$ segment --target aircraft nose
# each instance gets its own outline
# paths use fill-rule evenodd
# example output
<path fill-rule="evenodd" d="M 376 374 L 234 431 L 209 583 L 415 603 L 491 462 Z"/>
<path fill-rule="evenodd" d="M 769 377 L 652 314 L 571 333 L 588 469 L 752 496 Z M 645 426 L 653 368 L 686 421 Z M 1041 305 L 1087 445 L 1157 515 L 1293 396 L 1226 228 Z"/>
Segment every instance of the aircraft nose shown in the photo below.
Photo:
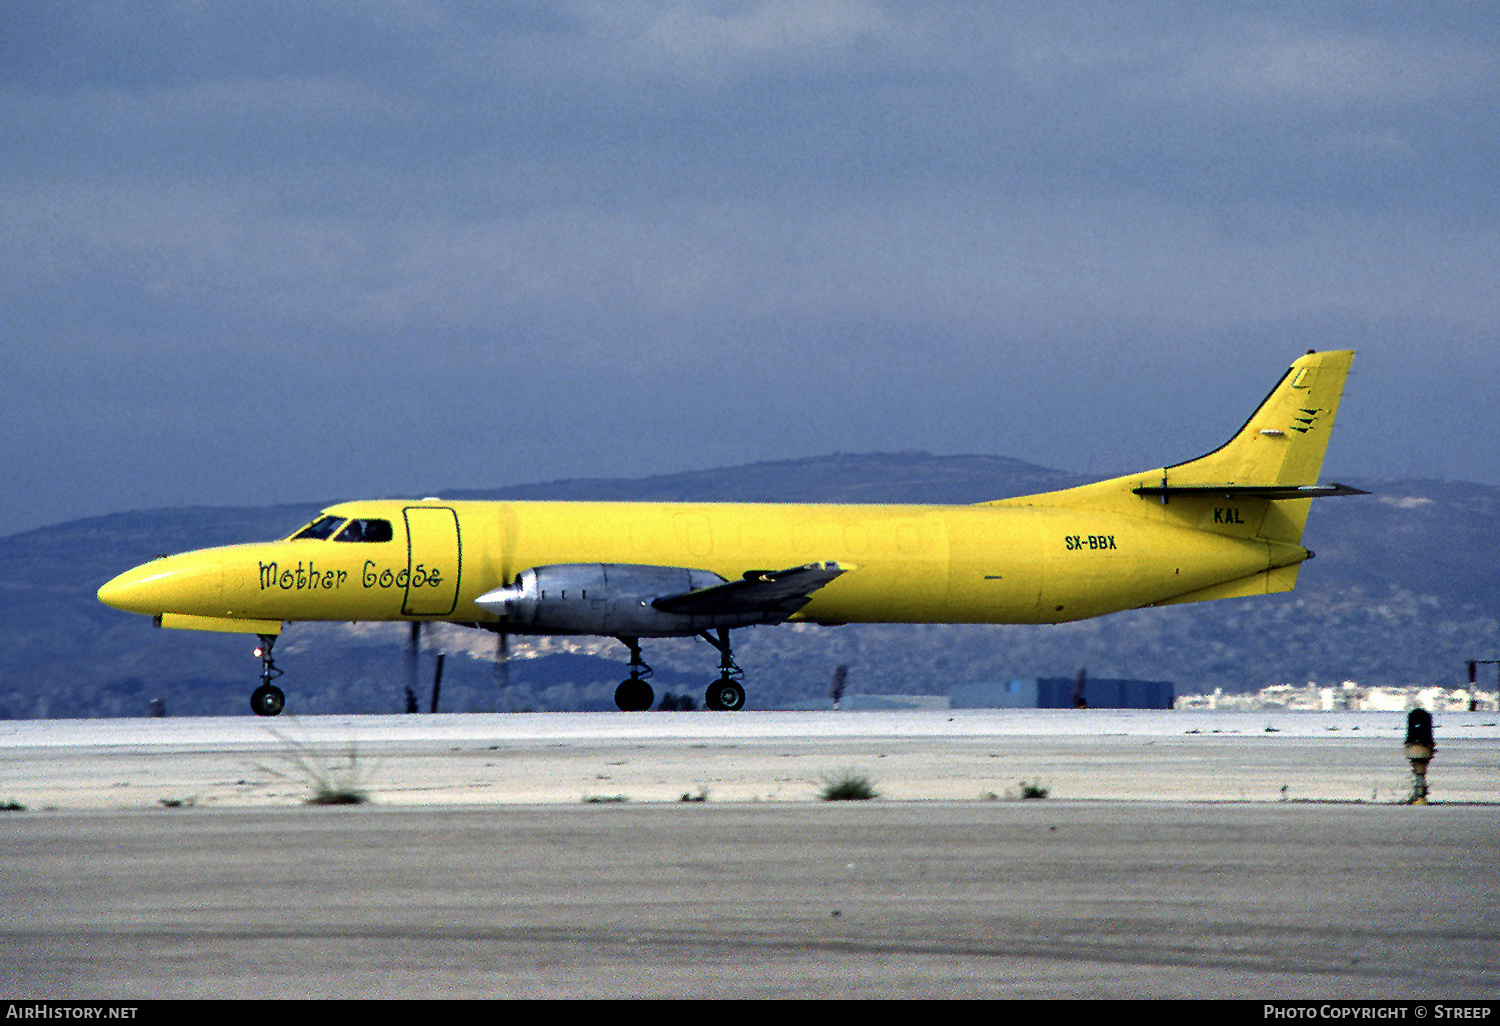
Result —
<path fill-rule="evenodd" d="M 122 573 L 100 587 L 97 594 L 102 603 L 124 611 L 158 616 L 166 612 L 188 612 L 206 599 L 216 602 L 221 588 L 219 574 L 212 568 L 186 554 L 182 556 L 162 557 Z"/>
<path fill-rule="evenodd" d="M 118 575 L 98 589 L 98 598 L 104 604 L 127 612 L 146 613 L 158 613 L 164 581 L 172 576 L 168 557 L 163 557 L 150 563 L 139 566 Z"/>

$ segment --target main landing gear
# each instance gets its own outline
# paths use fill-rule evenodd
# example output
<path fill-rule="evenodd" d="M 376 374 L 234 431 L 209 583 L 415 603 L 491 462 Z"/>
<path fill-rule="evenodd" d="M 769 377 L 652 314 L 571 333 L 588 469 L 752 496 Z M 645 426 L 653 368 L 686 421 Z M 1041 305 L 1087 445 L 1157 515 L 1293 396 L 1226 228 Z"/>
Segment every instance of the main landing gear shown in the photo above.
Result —
<path fill-rule="evenodd" d="M 719 628 L 712 634 L 706 631 L 698 635 L 719 650 L 721 656 L 720 679 L 709 686 L 705 694 L 705 704 L 708 709 L 718 711 L 738 711 L 744 707 L 746 695 L 740 681 L 744 671 L 734 662 L 727 629 Z M 654 691 L 646 680 L 652 673 L 651 668 L 643 662 L 638 637 L 617 637 L 619 641 L 629 647 L 631 676 L 619 685 L 615 694 L 616 706 L 623 711 L 642 711 L 650 709 L 654 701 Z"/>
<path fill-rule="evenodd" d="M 719 650 L 721 656 L 720 679 L 708 687 L 705 698 L 707 709 L 718 711 L 737 711 L 743 708 L 746 698 L 744 687 L 738 682 L 743 676 L 743 670 L 734 662 L 727 629 L 720 628 L 712 635 L 705 631 L 699 635 Z"/>
<path fill-rule="evenodd" d="M 281 712 L 285 704 L 285 696 L 281 689 L 270 683 L 284 672 L 275 666 L 272 657 L 272 649 L 276 639 L 276 635 L 259 635 L 260 645 L 255 651 L 262 661 L 261 684 L 252 694 L 250 702 L 252 711 L 259 716 L 274 716 Z"/>
<path fill-rule="evenodd" d="M 651 668 L 643 662 L 638 637 L 620 637 L 617 639 L 629 648 L 631 656 L 630 663 L 631 677 L 619 685 L 615 694 L 616 705 L 622 711 L 642 711 L 651 709 L 654 699 L 654 691 L 645 679 L 652 674 Z"/>

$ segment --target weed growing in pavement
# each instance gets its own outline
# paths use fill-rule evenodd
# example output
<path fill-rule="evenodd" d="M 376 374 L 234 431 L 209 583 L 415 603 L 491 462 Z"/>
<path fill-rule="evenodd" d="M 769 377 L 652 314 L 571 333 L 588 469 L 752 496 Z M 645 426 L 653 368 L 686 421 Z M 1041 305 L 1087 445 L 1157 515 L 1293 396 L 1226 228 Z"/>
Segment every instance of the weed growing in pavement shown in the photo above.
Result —
<path fill-rule="evenodd" d="M 846 771 L 834 777 L 825 777 L 819 796 L 822 801 L 872 800 L 880 795 L 867 775 Z"/>
<path fill-rule="evenodd" d="M 283 745 L 282 756 L 289 768 L 284 772 L 273 767 L 257 766 L 259 770 L 283 780 L 300 782 L 310 790 L 303 804 L 316 805 L 355 805 L 370 802 L 370 796 L 364 783 L 365 769 L 361 764 L 355 746 L 351 743 L 341 764 L 333 761 L 310 745 L 273 733 Z"/>

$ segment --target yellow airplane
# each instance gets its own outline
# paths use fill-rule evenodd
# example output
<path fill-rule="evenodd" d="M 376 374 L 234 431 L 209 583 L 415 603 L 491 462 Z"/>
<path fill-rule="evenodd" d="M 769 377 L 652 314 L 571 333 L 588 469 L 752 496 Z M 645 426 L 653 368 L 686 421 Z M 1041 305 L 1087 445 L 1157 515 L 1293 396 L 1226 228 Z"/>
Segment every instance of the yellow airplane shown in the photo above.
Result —
<path fill-rule="evenodd" d="M 1309 353 L 1295 362 L 1242 428 L 1225 445 L 1195 460 L 1065 490 L 963 506 L 699 503 L 359 501 L 335 505 L 285 540 L 205 549 L 157 559 L 117 576 L 97 592 L 105 605 L 154 617 L 158 626 L 259 634 L 262 674 L 250 705 L 260 715 L 276 715 L 286 702 L 270 652 L 286 621 L 443 621 L 508 634 L 613 636 L 630 651 L 630 675 L 614 696 L 621 710 L 649 709 L 654 699 L 640 639 L 697 635 L 720 651 L 720 677 L 706 691 L 708 708 L 735 711 L 746 702 L 728 631 L 750 625 L 787 623 L 1059 623 L 1134 608 L 1290 591 L 1309 552 L 1300 545 L 1311 498 L 1362 493 L 1359 489 L 1316 483 L 1353 352 Z"/>

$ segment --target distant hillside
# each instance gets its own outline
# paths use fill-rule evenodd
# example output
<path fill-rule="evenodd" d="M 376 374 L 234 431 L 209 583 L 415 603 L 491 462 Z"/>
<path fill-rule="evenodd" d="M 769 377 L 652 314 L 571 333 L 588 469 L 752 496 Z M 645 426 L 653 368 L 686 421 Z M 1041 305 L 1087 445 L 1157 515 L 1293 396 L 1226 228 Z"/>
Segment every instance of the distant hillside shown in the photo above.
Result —
<path fill-rule="evenodd" d="M 850 693 L 946 693 L 950 682 L 1067 675 L 1086 665 L 1091 675 L 1175 680 L 1180 690 L 1250 690 L 1277 683 L 1358 681 L 1370 685 L 1458 683 L 1467 659 L 1500 656 L 1500 488 L 1454 482 L 1350 480 L 1376 494 L 1315 502 L 1304 543 L 1317 552 L 1291 595 L 1136 611 L 1053 627 L 917 625 L 758 628 L 738 633 L 735 652 L 746 672 L 751 708 L 780 707 L 822 697 L 835 666 L 848 664 Z M 163 698 L 170 713 L 244 713 L 258 670 L 251 637 L 153 630 L 147 620 L 100 606 L 93 593 L 114 574 L 160 553 L 285 535 L 318 512 L 315 504 L 258 508 L 197 508 L 123 513 L 44 528 L 0 539 L 0 717 L 141 715 L 152 697 Z M 445 498 L 889 502 L 971 502 L 1067 487 L 1089 479 L 1000 457 L 947 457 L 904 453 L 828 456 L 629 480 L 560 481 L 479 492 L 447 492 Z M 446 626 L 430 632 L 421 668 L 421 706 L 426 708 L 435 648 L 447 650 L 441 709 L 448 710 L 605 708 L 626 667 L 623 646 L 606 639 L 515 639 L 507 689 L 497 685 L 492 635 Z M 277 647 L 292 712 L 397 712 L 404 706 L 406 630 L 402 625 L 296 624 Z M 718 657 L 706 644 L 689 639 L 646 642 L 645 658 L 657 669 L 657 691 L 697 695 L 713 676 Z"/>

